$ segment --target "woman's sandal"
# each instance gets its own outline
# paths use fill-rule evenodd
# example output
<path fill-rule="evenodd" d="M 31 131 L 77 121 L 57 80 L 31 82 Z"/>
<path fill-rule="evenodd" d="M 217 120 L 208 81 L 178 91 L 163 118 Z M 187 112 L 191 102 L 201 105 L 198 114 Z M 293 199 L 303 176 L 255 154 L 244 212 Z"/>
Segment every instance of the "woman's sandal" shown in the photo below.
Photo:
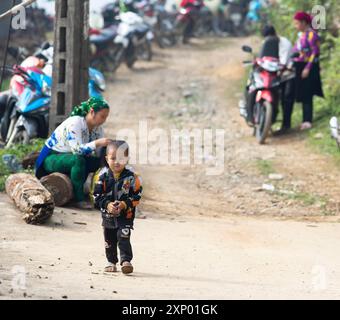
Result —
<path fill-rule="evenodd" d="M 300 129 L 302 131 L 304 131 L 312 129 L 312 123 L 309 122 L 305 122 L 301 124 Z"/>

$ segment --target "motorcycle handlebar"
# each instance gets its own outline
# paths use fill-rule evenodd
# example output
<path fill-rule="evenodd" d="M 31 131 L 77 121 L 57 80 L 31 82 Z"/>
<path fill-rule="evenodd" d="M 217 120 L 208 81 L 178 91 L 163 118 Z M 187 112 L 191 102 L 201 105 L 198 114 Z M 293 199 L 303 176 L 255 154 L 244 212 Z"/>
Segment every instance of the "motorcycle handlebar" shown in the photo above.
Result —
<path fill-rule="evenodd" d="M 13 66 L 5 65 L 7 66 L 2 66 L 0 67 L 1 71 L 2 69 L 9 70 L 13 70 L 14 69 Z"/>

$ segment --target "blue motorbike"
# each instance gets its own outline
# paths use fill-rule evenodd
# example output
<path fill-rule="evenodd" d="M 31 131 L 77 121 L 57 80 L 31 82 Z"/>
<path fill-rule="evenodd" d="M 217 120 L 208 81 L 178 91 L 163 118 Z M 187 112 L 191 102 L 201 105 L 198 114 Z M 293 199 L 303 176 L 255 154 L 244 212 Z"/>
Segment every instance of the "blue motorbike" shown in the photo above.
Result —
<path fill-rule="evenodd" d="M 249 10 L 247 16 L 247 20 L 255 23 L 259 22 L 261 19 L 260 12 L 263 6 L 261 0 L 252 0 L 249 5 Z"/>
<path fill-rule="evenodd" d="M 16 103 L 11 110 L 6 110 L 7 116 L 10 120 L 7 135 L 5 139 L 5 148 L 10 148 L 13 144 L 24 143 L 28 143 L 31 139 L 38 138 L 47 138 L 49 131 L 49 111 L 51 99 L 52 78 L 44 73 L 18 66 L 14 66 L 11 70 L 14 74 L 20 75 L 24 80 L 26 84 L 24 91 L 18 98 Z M 89 72 L 89 95 L 92 97 L 102 97 L 102 94 L 105 89 L 105 80 L 102 73 L 90 67 Z M 1 125 L 4 125 L 6 114 L 4 114 Z"/>

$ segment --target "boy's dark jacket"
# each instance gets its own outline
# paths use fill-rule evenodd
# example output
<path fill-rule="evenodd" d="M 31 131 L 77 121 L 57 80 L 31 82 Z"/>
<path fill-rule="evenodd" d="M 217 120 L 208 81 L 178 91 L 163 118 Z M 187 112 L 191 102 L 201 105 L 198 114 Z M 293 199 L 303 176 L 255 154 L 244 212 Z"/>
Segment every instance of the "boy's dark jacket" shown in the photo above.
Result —
<path fill-rule="evenodd" d="M 106 228 L 133 228 L 133 223 L 135 215 L 136 206 L 138 205 L 141 198 L 142 191 L 141 178 L 131 171 L 125 168 L 117 179 L 115 180 L 113 173 L 110 169 L 104 171 L 100 176 L 95 186 L 93 195 L 96 209 L 97 208 L 101 210 L 103 221 L 102 225 Z M 121 211 L 120 217 L 112 217 L 106 209 L 108 204 L 117 200 L 125 202 L 127 208 Z"/>

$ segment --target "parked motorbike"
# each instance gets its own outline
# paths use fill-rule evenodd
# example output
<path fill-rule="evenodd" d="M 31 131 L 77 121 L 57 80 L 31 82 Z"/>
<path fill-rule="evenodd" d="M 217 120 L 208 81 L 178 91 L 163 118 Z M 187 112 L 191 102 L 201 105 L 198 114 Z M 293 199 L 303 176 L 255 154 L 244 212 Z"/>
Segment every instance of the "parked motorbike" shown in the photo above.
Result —
<path fill-rule="evenodd" d="M 34 138 L 46 138 L 48 133 L 49 115 L 49 110 L 51 99 L 52 78 L 44 73 L 30 68 L 26 68 L 19 66 L 14 66 L 11 70 L 14 74 L 21 77 L 24 81 L 26 85 L 22 93 L 16 99 L 12 99 L 11 105 L 6 101 L 6 108 L 1 121 L 1 133 L 7 149 L 16 143 L 27 143 Z M 102 93 L 105 89 L 105 81 L 103 75 L 97 70 L 90 68 L 89 71 L 90 78 L 89 83 L 89 94 L 93 97 L 102 97 Z M 3 97 L 2 99 L 7 99 Z"/>
<path fill-rule="evenodd" d="M 13 76 L 10 82 L 10 90 L 0 94 L 0 135 L 2 140 L 8 145 L 22 141 L 25 142 L 37 133 L 37 137 L 44 137 L 45 133 L 45 128 L 48 127 L 48 115 L 45 119 L 46 123 L 42 121 L 43 115 L 46 111 L 45 105 L 40 105 L 43 101 L 48 105 L 47 116 L 49 109 L 52 77 L 53 57 L 53 47 L 46 43 L 36 51 L 35 56 L 27 57 L 20 66 L 9 67 L 5 68 L 13 74 Z M 102 73 L 95 69 L 89 67 L 89 96 L 94 97 L 101 97 L 106 87 L 105 79 Z M 39 124 L 39 131 L 26 129 L 26 133 L 19 129 L 18 136 L 13 135 L 14 129 L 22 123 L 23 119 L 19 120 L 20 115 L 31 118 L 31 112 L 38 116 L 35 122 Z M 29 128 L 32 121 L 25 125 Z M 40 101 L 37 97 L 41 97 Z"/>
<path fill-rule="evenodd" d="M 244 23 L 248 8 L 247 7 L 247 1 L 235 0 L 227 0 L 224 9 L 224 14 L 226 31 L 230 34 L 234 36 L 243 36 L 245 33 Z"/>
<path fill-rule="evenodd" d="M 291 62 L 288 66 L 280 64 L 279 59 L 271 57 L 256 58 L 256 56 L 253 61 L 245 61 L 244 65 L 251 65 L 252 67 L 246 89 L 246 100 L 240 102 L 240 114 L 247 119 L 247 123 L 254 128 L 254 134 L 257 140 L 260 144 L 264 144 L 267 137 L 271 129 L 272 123 L 275 122 L 278 111 L 280 92 L 280 88 L 283 82 L 293 79 L 295 76 L 295 71 Z M 251 53 L 253 52 L 251 47 L 243 46 L 242 49 L 244 52 Z M 252 117 L 249 116 L 246 103 L 251 103 Z"/>
<path fill-rule="evenodd" d="M 251 0 L 249 6 L 249 10 L 246 16 L 246 18 L 244 22 L 244 27 L 247 33 L 250 34 L 256 32 L 256 29 L 261 28 L 268 23 L 268 19 L 267 15 L 263 9 L 264 8 L 266 3 L 264 1 L 258 0 Z"/>
<path fill-rule="evenodd" d="M 135 62 L 139 59 L 147 61 L 151 61 L 153 53 L 151 44 L 154 37 L 152 32 L 150 28 L 143 20 L 140 16 L 133 12 L 127 12 L 125 13 L 121 13 L 119 17 L 120 21 L 117 31 L 117 35 L 114 41 L 118 48 L 116 52 L 116 60 L 121 62 L 125 61 L 126 65 L 130 68 L 132 68 Z"/>
<path fill-rule="evenodd" d="M 120 64 L 120 62 L 117 58 L 117 52 L 119 49 L 115 43 L 115 39 L 118 34 L 119 21 L 115 21 L 117 22 L 105 28 L 100 30 L 90 29 L 90 38 L 91 52 L 90 65 L 94 68 L 98 69 L 102 72 L 108 72 L 112 73 L 116 71 Z"/>
<path fill-rule="evenodd" d="M 182 43 L 188 43 L 189 39 L 193 36 L 194 32 L 195 25 L 198 20 L 200 16 L 200 9 L 204 6 L 203 1 L 199 0 L 184 0 L 181 4 L 175 23 L 175 30 L 177 37 L 182 38 Z"/>
<path fill-rule="evenodd" d="M 197 20 L 194 29 L 194 35 L 197 37 L 202 37 L 215 32 L 213 27 L 214 21 L 213 23 L 214 17 L 214 16 L 210 9 L 207 6 L 203 5 L 202 6 L 199 11 L 198 14 Z"/>
<path fill-rule="evenodd" d="M 1 93 L 2 108 L 3 112 L 1 119 L 0 126 L 0 136 L 3 141 L 7 141 L 9 137 L 8 135 L 10 128 L 11 118 L 13 111 L 16 107 L 17 103 L 24 91 L 26 87 L 31 84 L 27 81 L 27 77 L 25 77 L 19 72 L 13 72 L 13 68 L 7 68 L 7 71 L 11 72 L 13 75 L 10 81 L 10 88 L 8 91 Z M 34 57 L 28 57 L 23 61 L 21 65 L 26 71 L 30 71 L 39 74 L 43 74 L 41 62 L 38 58 Z"/>
<path fill-rule="evenodd" d="M 15 65 L 11 70 L 16 75 L 20 75 L 27 84 L 12 110 L 6 110 L 11 112 L 9 117 L 10 119 L 10 123 L 5 141 L 5 149 L 10 147 L 15 143 L 28 143 L 30 139 L 38 137 L 46 138 L 48 134 L 48 119 L 51 96 L 51 92 L 52 78 L 41 72 L 37 72 L 30 69 Z"/>
<path fill-rule="evenodd" d="M 155 38 L 156 42 L 160 48 L 164 48 L 174 46 L 176 43 L 176 38 L 174 30 L 174 15 L 170 13 L 165 10 L 165 5 L 164 1 L 151 2 L 145 0 L 140 2 L 136 5 L 138 12 L 143 19 L 150 27 L 153 31 Z"/>

